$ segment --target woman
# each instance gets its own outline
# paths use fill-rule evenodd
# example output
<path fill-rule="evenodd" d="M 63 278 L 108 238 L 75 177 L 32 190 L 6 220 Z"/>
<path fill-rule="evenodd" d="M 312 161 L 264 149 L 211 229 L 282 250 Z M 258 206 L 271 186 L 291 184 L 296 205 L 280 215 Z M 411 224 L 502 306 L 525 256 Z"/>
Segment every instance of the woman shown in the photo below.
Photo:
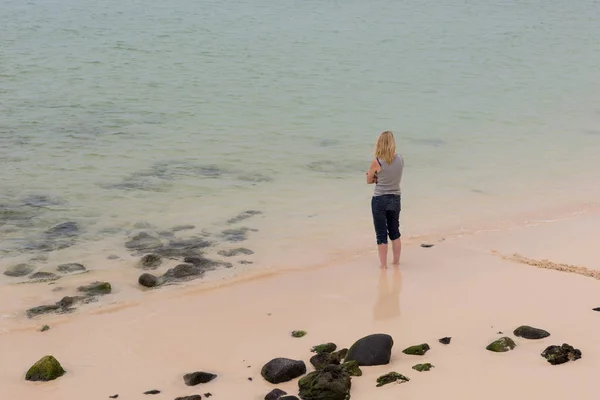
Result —
<path fill-rule="evenodd" d="M 404 162 L 402 156 L 396 153 L 396 146 L 393 134 L 388 130 L 379 135 L 375 147 L 374 158 L 366 175 L 368 184 L 376 184 L 371 204 L 381 269 L 387 268 L 388 236 L 392 243 L 393 257 L 393 265 L 398 266 L 401 252 L 401 235 L 399 229 L 399 216 L 401 208 L 401 195 L 400 184 L 403 172 Z"/>

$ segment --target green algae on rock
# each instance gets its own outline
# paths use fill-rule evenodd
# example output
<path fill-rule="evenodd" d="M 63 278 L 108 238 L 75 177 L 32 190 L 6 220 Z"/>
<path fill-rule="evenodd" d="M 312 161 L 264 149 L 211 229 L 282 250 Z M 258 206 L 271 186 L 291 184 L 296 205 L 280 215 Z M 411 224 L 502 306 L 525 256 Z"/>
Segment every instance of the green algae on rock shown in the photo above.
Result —
<path fill-rule="evenodd" d="M 486 347 L 487 350 L 495 352 L 506 352 L 514 349 L 516 346 L 515 342 L 510 338 L 508 337 L 503 337 L 493 342 Z"/>
<path fill-rule="evenodd" d="M 434 367 L 432 364 L 428 363 L 423 363 L 425 364 L 418 364 L 412 367 L 412 369 L 413 369 L 420 372 L 426 371 L 430 371 L 430 369 Z"/>
<path fill-rule="evenodd" d="M 40 332 L 44 332 L 50 329 L 51 328 L 47 325 L 43 325 L 41 329 L 40 328 Z"/>
<path fill-rule="evenodd" d="M 429 344 L 425 343 L 423 344 L 411 346 L 402 351 L 404 352 L 402 353 L 409 355 L 423 355 L 430 349 Z"/>
<path fill-rule="evenodd" d="M 307 332 L 306 331 L 296 330 L 291 333 L 292 337 L 296 338 L 300 338 L 306 336 Z"/>
<path fill-rule="evenodd" d="M 312 372 L 300 379 L 298 383 L 299 387 L 299 396 L 304 400 L 346 400 L 350 398 L 351 379 L 349 374 L 339 365 L 328 365 L 324 369 Z"/>
<path fill-rule="evenodd" d="M 88 285 L 79 287 L 78 290 L 92 296 L 97 295 L 103 295 L 111 293 L 112 289 L 110 282 L 94 282 Z"/>
<path fill-rule="evenodd" d="M 380 387 L 384 385 L 399 381 L 399 383 L 401 383 L 408 382 L 410 379 L 396 372 L 390 372 L 390 373 L 383 375 L 378 378 L 377 379 L 377 387 Z"/>
<path fill-rule="evenodd" d="M 335 352 L 337 348 L 336 344 L 330 342 L 312 347 L 311 352 L 318 353 L 316 354 L 323 353 L 331 353 Z"/>
<path fill-rule="evenodd" d="M 554 345 L 547 347 L 541 355 L 543 357 L 552 365 L 557 365 L 565 363 L 569 361 L 576 361 L 582 357 L 582 352 L 568 344 L 564 343 L 562 346 L 558 346 Z"/>
<path fill-rule="evenodd" d="M 27 371 L 26 376 L 26 380 L 31 381 L 50 381 L 55 379 L 65 374 L 66 372 L 62 367 L 58 361 L 51 355 L 47 355 L 42 358 L 37 362 Z"/>
<path fill-rule="evenodd" d="M 341 365 L 342 369 L 346 371 L 350 376 L 362 376 L 362 370 L 361 370 L 357 361 L 349 361 L 345 362 Z"/>

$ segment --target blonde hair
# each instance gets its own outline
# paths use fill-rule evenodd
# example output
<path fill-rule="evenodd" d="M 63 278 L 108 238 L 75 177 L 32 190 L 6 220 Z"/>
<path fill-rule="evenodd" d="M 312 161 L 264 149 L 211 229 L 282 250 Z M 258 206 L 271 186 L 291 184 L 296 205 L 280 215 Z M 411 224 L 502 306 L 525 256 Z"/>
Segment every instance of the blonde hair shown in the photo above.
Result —
<path fill-rule="evenodd" d="M 383 159 L 387 164 L 391 164 L 396 156 L 396 146 L 394 137 L 392 131 L 385 131 L 379 135 L 375 145 L 374 156 L 379 159 Z"/>

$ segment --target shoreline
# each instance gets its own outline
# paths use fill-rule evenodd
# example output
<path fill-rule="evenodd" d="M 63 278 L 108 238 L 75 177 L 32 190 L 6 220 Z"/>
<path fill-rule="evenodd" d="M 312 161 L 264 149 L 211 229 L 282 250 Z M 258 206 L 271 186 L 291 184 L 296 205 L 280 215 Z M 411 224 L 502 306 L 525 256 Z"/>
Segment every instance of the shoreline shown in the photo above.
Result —
<path fill-rule="evenodd" d="M 352 398 L 386 399 L 398 395 L 435 399 L 441 396 L 502 399 L 522 393 L 557 400 L 576 394 L 582 399 L 593 399 L 593 373 L 600 364 L 600 350 L 595 347 L 594 333 L 600 326 L 600 315 L 591 309 L 600 305 L 597 299 L 598 281 L 585 276 L 540 268 L 504 259 L 501 255 L 517 254 L 535 260 L 582 265 L 591 270 L 600 270 L 592 244 L 599 240 L 600 212 L 592 211 L 572 218 L 506 231 L 487 232 L 443 241 L 426 250 L 413 243 L 404 248 L 401 269 L 378 270 L 372 254 L 363 254 L 310 270 L 272 271 L 268 275 L 227 283 L 211 289 L 196 284 L 158 292 L 137 301 L 108 303 L 86 312 L 21 321 L 18 330 L 0 333 L 0 351 L 7 356 L 0 370 L 0 382 L 13 397 L 69 400 L 92 394 L 102 399 L 119 392 L 121 398 L 143 398 L 144 390 L 159 389 L 163 399 L 210 392 L 217 398 L 236 398 L 262 399 L 274 386 L 262 380 L 259 369 L 274 356 L 304 360 L 309 368 L 310 346 L 330 341 L 347 348 L 360 337 L 374 333 L 389 333 L 395 340 L 390 366 L 362 367 L 364 376 L 352 378 Z M 55 381 L 44 383 L 24 382 L 23 373 L 44 354 L 53 354 L 64 366 L 68 373 Z M 561 366 L 550 366 L 539 354 L 547 346 L 566 342 L 581 350 L 584 358 Z M 513 337 L 512 329 L 525 324 L 548 330 L 552 336 L 536 342 Z M 198 388 L 187 388 L 181 380 L 183 374 L 198 370 L 216 373 L 219 378 Z M 517 349 L 505 354 L 491 354 L 484 347 L 498 337 L 499 330 L 515 339 Z M 375 388 L 374 378 L 392 370 L 412 378 L 408 383 Z M 426 342 L 433 348 L 424 357 L 402 355 L 402 348 Z M 427 361 L 435 365 L 431 372 L 417 373 L 410 366 Z M 297 382 L 293 381 L 277 386 L 291 394 L 297 394 Z M 290 337 L 291 330 L 305 330 L 309 334 L 300 340 Z M 454 338 L 448 347 L 436 342 L 445 335 Z M 37 331 L 43 323 L 51 326 L 48 332 Z M 554 247 L 557 236 L 566 238 Z"/>

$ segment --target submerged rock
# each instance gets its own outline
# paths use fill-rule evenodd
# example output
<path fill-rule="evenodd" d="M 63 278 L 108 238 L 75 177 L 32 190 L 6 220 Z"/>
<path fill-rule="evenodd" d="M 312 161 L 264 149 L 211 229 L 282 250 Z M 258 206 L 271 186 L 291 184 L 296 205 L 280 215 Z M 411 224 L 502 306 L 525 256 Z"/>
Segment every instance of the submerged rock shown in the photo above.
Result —
<path fill-rule="evenodd" d="M 232 229 L 228 229 L 223 231 L 222 234 L 223 238 L 228 241 L 233 242 L 239 242 L 247 240 L 247 236 L 248 232 L 252 231 L 256 231 L 249 228 L 243 227 L 244 228 Z"/>
<path fill-rule="evenodd" d="M 191 264 L 180 264 L 175 267 L 167 271 L 163 276 L 171 280 L 175 279 L 176 280 L 180 280 L 200 277 L 204 274 L 204 270 L 195 265 Z"/>
<path fill-rule="evenodd" d="M 264 399 L 267 400 L 277 400 L 281 397 L 287 394 L 288 393 L 284 391 L 277 388 L 275 389 L 274 389 L 266 395 Z"/>
<path fill-rule="evenodd" d="M 79 225 L 75 222 L 70 221 L 70 222 L 61 223 L 51 228 L 44 233 L 47 235 L 53 237 L 68 237 L 77 236 L 80 232 Z"/>
<path fill-rule="evenodd" d="M 582 352 L 578 349 L 573 348 L 571 345 L 565 343 L 560 346 L 553 345 L 546 348 L 541 355 L 543 357 L 552 365 L 557 365 L 565 363 L 569 361 L 576 361 L 582 357 Z"/>
<path fill-rule="evenodd" d="M 158 255 L 154 254 L 148 254 L 143 256 L 140 260 L 140 266 L 145 269 L 155 269 L 159 266 L 160 266 L 162 262 L 162 258 Z"/>
<path fill-rule="evenodd" d="M 298 330 L 294 330 L 296 331 L 292 331 L 291 335 L 295 338 L 300 338 L 306 336 L 307 332 L 306 331 Z"/>
<path fill-rule="evenodd" d="M 35 268 L 34 266 L 27 264 L 22 263 L 14 266 L 9 267 L 5 270 L 4 275 L 11 277 L 20 277 L 25 276 L 31 273 Z"/>
<path fill-rule="evenodd" d="M 544 330 L 536 328 L 529 326 L 521 326 L 513 331 L 515 336 L 520 337 L 527 339 L 532 339 L 532 340 L 545 338 L 551 335 L 550 333 Z"/>
<path fill-rule="evenodd" d="M 161 248 L 163 244 L 161 240 L 157 237 L 146 232 L 140 232 L 132 237 L 125 243 L 125 247 L 132 250 L 143 251 L 152 251 Z"/>
<path fill-rule="evenodd" d="M 337 348 L 336 344 L 330 342 L 328 343 L 322 344 L 315 346 L 311 347 L 311 352 L 318 353 L 316 354 L 323 353 L 330 353 L 334 352 Z"/>
<path fill-rule="evenodd" d="M 264 379 L 273 384 L 276 384 L 289 381 L 298 377 L 306 373 L 306 366 L 304 362 L 300 360 L 293 360 L 286 358 L 275 358 L 263 366 L 261 373 Z"/>
<path fill-rule="evenodd" d="M 334 365 L 329 365 L 325 369 L 312 372 L 299 380 L 299 396 L 304 400 L 346 400 L 350 397 L 351 379 L 348 373 L 340 366 Z"/>
<path fill-rule="evenodd" d="M 383 375 L 378 378 L 377 379 L 377 387 L 380 387 L 384 385 L 399 381 L 399 383 L 401 383 L 408 382 L 410 379 L 396 372 L 390 372 L 390 373 Z"/>
<path fill-rule="evenodd" d="M 227 222 L 228 224 L 232 224 L 237 223 L 252 217 L 253 216 L 257 215 L 262 214 L 262 212 L 254 210 L 247 210 L 228 220 Z"/>
<path fill-rule="evenodd" d="M 189 373 L 183 376 L 183 380 L 184 378 L 184 383 L 188 386 L 194 386 L 200 384 L 207 383 L 215 379 L 217 376 L 216 374 L 201 372 L 197 372 Z"/>
<path fill-rule="evenodd" d="M 44 281 L 55 280 L 60 279 L 60 276 L 50 272 L 41 271 L 34 273 L 28 277 L 32 280 L 39 280 Z"/>
<path fill-rule="evenodd" d="M 66 264 L 62 264 L 57 266 L 57 271 L 61 273 L 69 273 L 82 272 L 86 271 L 86 269 L 84 265 L 77 263 L 68 263 Z"/>
<path fill-rule="evenodd" d="M 154 253 L 158 254 L 164 257 L 173 258 L 177 258 L 192 257 L 201 255 L 204 249 L 211 246 L 213 243 L 202 237 L 191 237 L 183 239 L 178 238 L 170 240 L 167 244 L 162 247 L 155 250 Z"/>
<path fill-rule="evenodd" d="M 506 352 L 514 349 L 516 346 L 515 342 L 510 338 L 508 337 L 503 337 L 493 342 L 486 347 L 487 350 L 495 352 Z"/>
<path fill-rule="evenodd" d="M 48 305 L 44 305 L 31 308 L 26 311 L 28 317 L 32 318 L 40 315 L 52 313 L 67 313 L 72 311 L 75 309 L 71 307 L 81 301 L 85 299 L 85 298 L 77 296 L 74 297 L 70 296 L 66 296 L 54 304 Z"/>
<path fill-rule="evenodd" d="M 51 305 L 45 305 L 33 307 L 27 310 L 26 312 L 29 318 L 40 315 L 56 312 L 62 309 L 63 308 L 59 305 L 55 304 Z"/>
<path fill-rule="evenodd" d="M 42 358 L 37 362 L 27 371 L 26 376 L 26 380 L 31 381 L 50 381 L 62 376 L 66 373 L 58 361 L 52 355 L 47 355 Z"/>
<path fill-rule="evenodd" d="M 77 291 L 83 292 L 90 296 L 99 295 L 105 295 L 111 293 L 112 289 L 110 282 L 94 282 L 88 285 L 79 287 Z"/>
<path fill-rule="evenodd" d="M 411 368 L 420 372 L 426 371 L 430 371 L 431 368 L 433 368 L 433 365 L 429 363 L 426 363 L 422 364 L 417 364 Z"/>
<path fill-rule="evenodd" d="M 418 355 L 422 356 L 423 355 L 428 351 L 430 350 L 430 346 L 426 343 L 423 344 L 411 346 L 403 350 L 403 353 L 409 355 Z"/>
<path fill-rule="evenodd" d="M 439 342 L 442 344 L 446 345 L 450 344 L 451 340 L 451 337 L 446 337 L 439 339 Z"/>
<path fill-rule="evenodd" d="M 343 370 L 347 372 L 350 376 L 362 376 L 362 370 L 361 370 L 357 361 L 346 361 L 341 365 Z"/>
<path fill-rule="evenodd" d="M 149 288 L 157 286 L 159 282 L 159 279 L 155 276 L 151 274 L 147 273 L 145 273 L 139 276 L 138 283 L 142 286 L 147 287 Z"/>
<path fill-rule="evenodd" d="M 189 224 L 186 224 L 182 225 L 178 225 L 174 227 L 171 229 L 173 232 L 177 232 L 187 230 L 192 230 L 196 228 L 196 226 L 194 225 Z"/>
<path fill-rule="evenodd" d="M 360 366 L 367 366 L 384 365 L 390 362 L 392 348 L 394 343 L 392 337 L 386 334 L 374 334 L 362 338 L 351 346 L 346 357 L 346 361 L 357 361 Z"/>
<path fill-rule="evenodd" d="M 221 250 L 218 253 L 218 254 L 225 257 L 231 257 L 241 255 L 251 255 L 255 253 L 251 250 L 246 248 L 235 248 L 237 249 Z"/>

